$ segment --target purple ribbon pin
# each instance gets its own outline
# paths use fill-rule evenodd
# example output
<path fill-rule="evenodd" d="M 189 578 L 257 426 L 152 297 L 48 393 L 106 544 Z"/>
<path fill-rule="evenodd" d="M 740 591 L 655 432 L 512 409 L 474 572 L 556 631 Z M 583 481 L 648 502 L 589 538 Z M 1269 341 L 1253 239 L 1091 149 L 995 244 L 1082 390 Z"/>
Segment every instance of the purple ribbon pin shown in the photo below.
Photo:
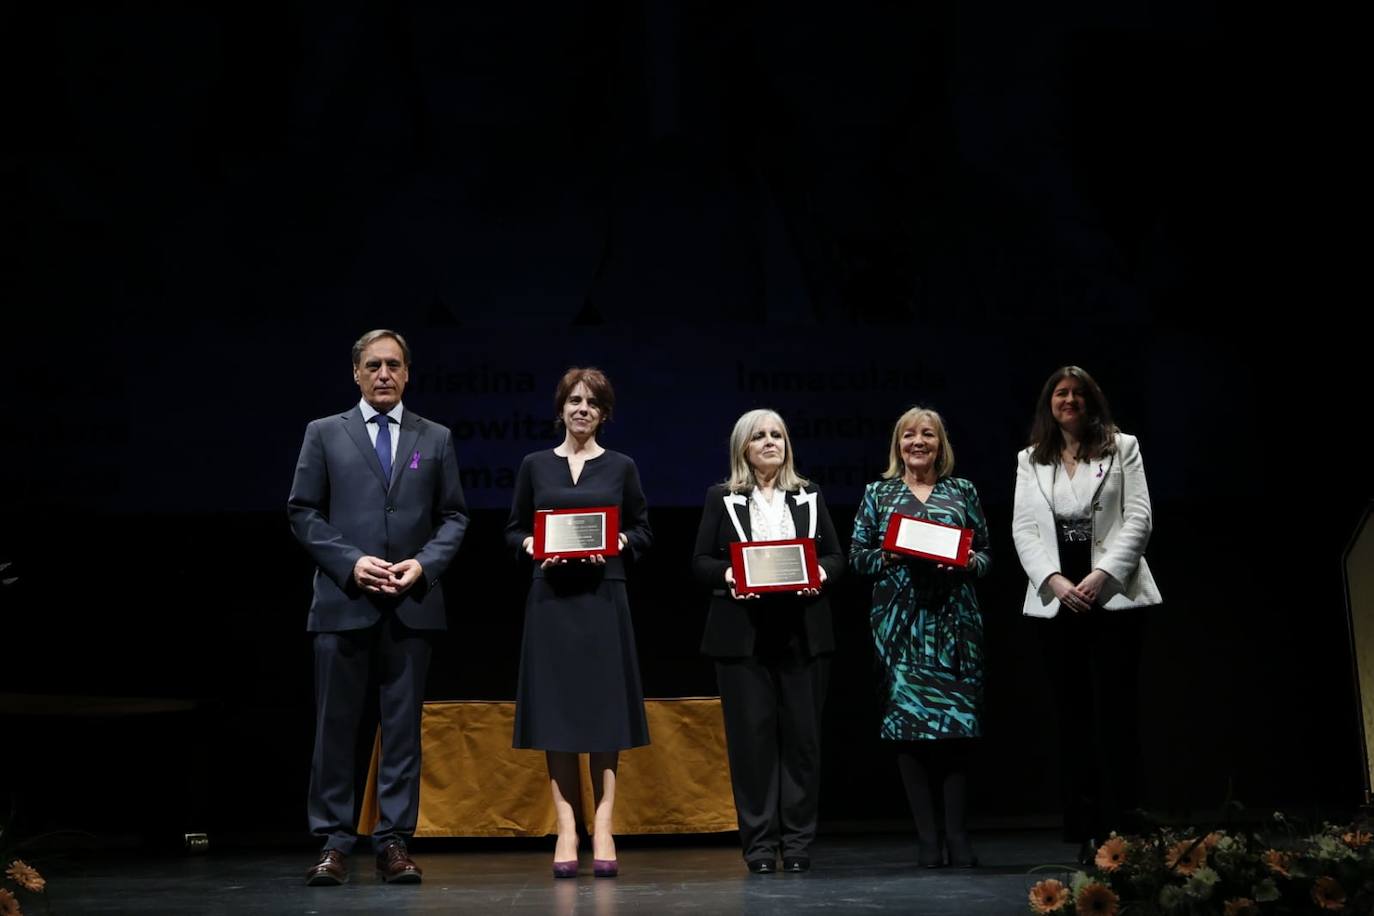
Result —
<path fill-rule="evenodd" d="M 419 450 L 415 450 L 410 460 L 409 467 L 411 469 L 418 469 L 421 455 Z"/>
<path fill-rule="evenodd" d="M 1104 468 L 1100 462 L 1097 474 L 1096 473 L 1095 478 L 1101 478 L 1104 473 Z M 416 454 L 418 457 L 418 452 Z"/>

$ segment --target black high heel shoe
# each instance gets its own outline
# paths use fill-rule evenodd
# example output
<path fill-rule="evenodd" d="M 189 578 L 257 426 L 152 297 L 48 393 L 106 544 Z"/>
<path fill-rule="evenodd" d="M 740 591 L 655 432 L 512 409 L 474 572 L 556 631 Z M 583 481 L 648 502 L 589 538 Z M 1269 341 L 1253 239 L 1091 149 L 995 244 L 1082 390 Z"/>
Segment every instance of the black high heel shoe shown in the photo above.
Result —
<path fill-rule="evenodd" d="M 946 839 L 950 867 L 966 869 L 977 867 L 978 863 L 978 858 L 966 833 L 950 834 Z"/>
<path fill-rule="evenodd" d="M 917 857 L 917 863 L 920 868 L 933 869 L 943 867 L 944 859 L 941 846 L 938 840 L 927 840 L 918 838 Z"/>

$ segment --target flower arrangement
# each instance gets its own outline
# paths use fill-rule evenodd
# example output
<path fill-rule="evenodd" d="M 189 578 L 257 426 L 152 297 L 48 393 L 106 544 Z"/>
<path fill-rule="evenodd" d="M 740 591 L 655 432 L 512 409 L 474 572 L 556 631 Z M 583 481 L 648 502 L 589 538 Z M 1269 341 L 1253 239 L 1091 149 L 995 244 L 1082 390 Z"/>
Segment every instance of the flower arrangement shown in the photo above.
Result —
<path fill-rule="evenodd" d="M 15 890 L 34 894 L 42 893 L 47 882 L 36 869 L 19 859 L 13 859 L 3 873 L 6 880 L 14 885 L 15 891 L 0 885 L 0 916 L 22 916 L 22 908 Z"/>
<path fill-rule="evenodd" d="M 1157 914 L 1175 916 L 1258 916 L 1307 913 L 1374 914 L 1374 832 L 1369 824 L 1339 825 L 1325 824 L 1315 832 L 1297 832 L 1281 814 L 1273 815 L 1280 829 L 1273 836 L 1217 830 L 1205 833 L 1163 829 L 1146 836 L 1112 836 L 1098 848 L 1091 868 L 1064 876 L 1068 883 L 1054 877 L 1041 880 L 1029 890 L 1029 909 L 1034 913 L 1061 916 L 1151 916 Z"/>

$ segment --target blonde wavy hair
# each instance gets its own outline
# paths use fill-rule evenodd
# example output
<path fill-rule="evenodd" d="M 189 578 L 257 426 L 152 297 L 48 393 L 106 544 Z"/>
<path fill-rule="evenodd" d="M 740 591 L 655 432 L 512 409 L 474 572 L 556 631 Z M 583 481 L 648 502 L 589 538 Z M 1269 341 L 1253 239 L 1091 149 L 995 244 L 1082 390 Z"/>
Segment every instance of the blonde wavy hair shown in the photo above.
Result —
<path fill-rule="evenodd" d="M 900 478 L 905 470 L 905 464 L 901 457 L 900 440 L 904 431 L 924 421 L 930 422 L 937 434 L 939 449 L 935 464 L 937 478 L 944 478 L 952 473 L 954 466 L 954 453 L 941 416 L 934 410 L 919 406 L 914 406 L 899 417 L 893 429 L 889 453 L 889 466 L 882 476 L 885 479 Z"/>

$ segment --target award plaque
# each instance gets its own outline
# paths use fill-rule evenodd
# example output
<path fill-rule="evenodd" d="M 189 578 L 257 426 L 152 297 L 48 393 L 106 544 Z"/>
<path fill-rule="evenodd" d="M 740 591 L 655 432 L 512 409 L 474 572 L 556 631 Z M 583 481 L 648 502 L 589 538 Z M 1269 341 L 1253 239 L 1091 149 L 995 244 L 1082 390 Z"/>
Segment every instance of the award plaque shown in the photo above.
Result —
<path fill-rule="evenodd" d="M 820 587 L 821 582 L 814 540 L 809 538 L 777 541 L 735 542 L 730 545 L 732 566 L 735 580 L 735 592 L 740 595 L 779 592 L 792 592 Z"/>
<path fill-rule="evenodd" d="M 595 556 L 614 556 L 619 554 L 619 510 L 616 506 L 536 511 L 534 518 L 534 557 L 537 561 L 552 558 L 568 559 Z"/>
<path fill-rule="evenodd" d="M 948 525 L 894 512 L 889 521 L 883 543 L 883 550 L 918 557 L 958 567 L 967 567 L 969 550 L 973 535 L 972 529 Z"/>

